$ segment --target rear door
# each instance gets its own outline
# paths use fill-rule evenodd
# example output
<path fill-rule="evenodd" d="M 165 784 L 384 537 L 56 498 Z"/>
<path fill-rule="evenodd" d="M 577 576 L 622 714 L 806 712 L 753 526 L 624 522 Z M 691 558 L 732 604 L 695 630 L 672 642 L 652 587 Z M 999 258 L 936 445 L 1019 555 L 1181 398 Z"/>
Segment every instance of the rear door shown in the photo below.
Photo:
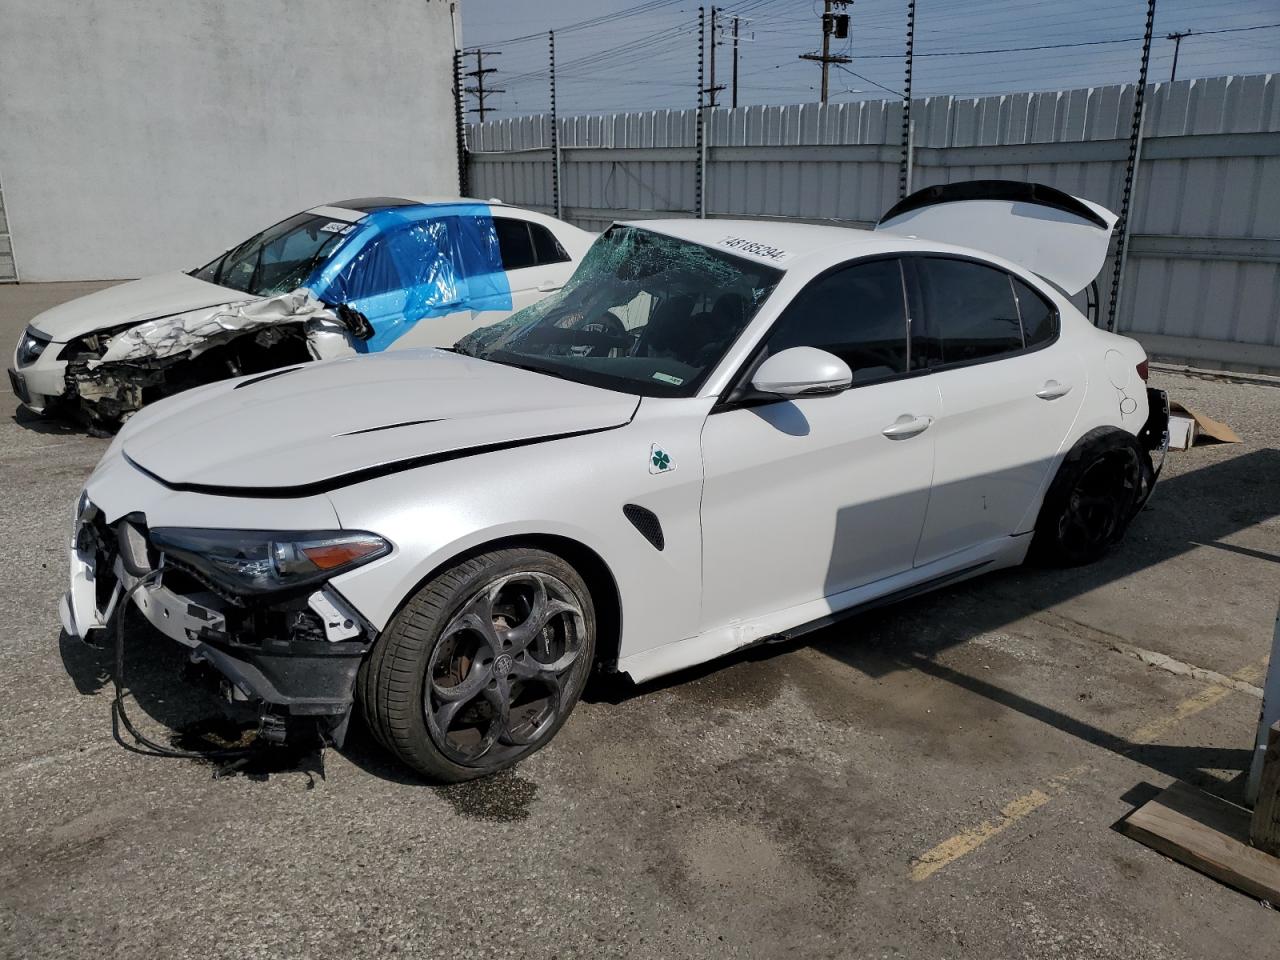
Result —
<path fill-rule="evenodd" d="M 920 348 L 926 353 L 941 400 L 941 416 L 933 431 L 936 453 L 931 496 L 914 565 L 920 566 L 969 548 L 1018 533 L 1035 521 L 1031 508 L 1038 502 L 1057 453 L 1078 412 L 1085 392 L 1083 361 L 1058 336 L 1059 316 L 1050 301 L 1021 279 L 983 261 L 958 257 L 920 256 L 909 258 L 916 298 Z"/>
<path fill-rule="evenodd" d="M 572 272 L 574 266 L 569 255 L 548 228 L 538 223 L 511 216 L 494 215 L 493 220 L 507 281 L 511 294 L 510 310 L 489 308 L 482 304 L 473 309 L 474 326 L 479 327 L 504 319 L 510 312 L 529 306 L 563 286 Z"/>

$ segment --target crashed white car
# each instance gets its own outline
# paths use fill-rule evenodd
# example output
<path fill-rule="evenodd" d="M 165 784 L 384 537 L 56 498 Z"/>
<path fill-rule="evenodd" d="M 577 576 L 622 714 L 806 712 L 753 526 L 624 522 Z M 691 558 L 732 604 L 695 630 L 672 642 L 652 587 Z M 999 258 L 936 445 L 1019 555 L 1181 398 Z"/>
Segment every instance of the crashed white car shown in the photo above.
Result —
<path fill-rule="evenodd" d="M 1146 389 L 1146 357 L 1137 342 L 1096 329 L 1068 300 L 1099 272 L 1115 216 L 1100 207 L 1038 185 L 983 181 L 929 189 L 901 201 L 872 232 L 801 224 L 683 220 L 614 225 L 595 244 L 563 291 L 447 350 L 406 351 L 299 366 L 193 390 L 144 410 L 127 423 L 89 480 L 76 510 L 70 587 L 60 607 L 66 631 L 88 637 L 131 600 L 151 624 L 222 674 L 228 691 L 278 731 L 310 716 L 341 737 L 354 703 L 386 749 L 428 777 L 455 782 L 504 768 L 546 744 L 571 712 L 594 666 L 644 681 L 755 644 L 795 636 L 849 612 L 1024 561 L 1089 562 L 1117 541 L 1155 482 L 1151 450 L 1162 450 L 1168 411 L 1160 392 Z"/>
<path fill-rule="evenodd" d="M 367 197 L 316 207 L 279 222 L 190 273 L 172 272 L 125 283 L 64 303 L 35 317 L 19 340 L 8 377 L 18 399 L 37 414 L 60 404 L 96 430 L 108 431 L 147 402 L 205 383 L 301 362 L 413 346 L 445 346 L 467 332 L 528 306 L 564 284 L 595 236 L 555 218 L 498 203 L 454 198 Z"/>

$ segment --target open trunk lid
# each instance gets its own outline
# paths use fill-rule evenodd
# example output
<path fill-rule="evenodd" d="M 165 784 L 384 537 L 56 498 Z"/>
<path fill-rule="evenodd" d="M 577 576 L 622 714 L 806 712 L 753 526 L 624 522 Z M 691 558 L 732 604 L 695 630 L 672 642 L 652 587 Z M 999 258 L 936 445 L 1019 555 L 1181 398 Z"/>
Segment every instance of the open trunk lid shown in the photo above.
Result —
<path fill-rule="evenodd" d="M 914 192 L 896 204 L 883 215 L 874 229 L 911 237 L 967 247 L 1002 257 L 1048 280 L 1073 296 L 1095 279 L 1104 264 L 1117 216 L 1102 206 L 1041 184 L 998 180 L 978 180 L 936 185 Z"/>

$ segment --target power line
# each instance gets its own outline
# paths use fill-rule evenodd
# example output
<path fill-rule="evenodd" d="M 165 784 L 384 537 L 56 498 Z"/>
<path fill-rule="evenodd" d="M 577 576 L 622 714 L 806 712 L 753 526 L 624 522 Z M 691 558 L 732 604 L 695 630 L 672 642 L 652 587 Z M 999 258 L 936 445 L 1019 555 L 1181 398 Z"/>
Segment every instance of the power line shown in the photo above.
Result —
<path fill-rule="evenodd" d="M 915 53 L 915 57 L 943 57 L 966 56 L 1072 48 L 1144 41 L 1144 36 L 1140 35 L 1135 37 L 1129 37 L 1010 47 L 993 48 L 973 50 L 932 51 Z M 1221 34 L 1280 28 L 1280 23 L 1273 23 L 1202 31 L 1196 31 L 1197 35 Z M 864 54 L 858 59 L 898 59 L 902 54 Z"/>
<path fill-rule="evenodd" d="M 852 70 L 848 67 L 842 64 L 836 64 L 835 66 L 844 72 L 849 74 L 862 81 L 870 84 L 896 97 L 903 97 L 903 92 L 889 87 Z"/>
<path fill-rule="evenodd" d="M 652 12 L 664 7 L 671 6 L 684 0 L 648 0 L 633 7 L 554 28 L 561 35 L 582 30 L 605 23 L 614 23 L 619 20 L 638 15 Z M 548 30 L 542 30 L 537 32 L 501 40 L 487 41 L 495 45 L 510 45 L 545 38 Z"/>

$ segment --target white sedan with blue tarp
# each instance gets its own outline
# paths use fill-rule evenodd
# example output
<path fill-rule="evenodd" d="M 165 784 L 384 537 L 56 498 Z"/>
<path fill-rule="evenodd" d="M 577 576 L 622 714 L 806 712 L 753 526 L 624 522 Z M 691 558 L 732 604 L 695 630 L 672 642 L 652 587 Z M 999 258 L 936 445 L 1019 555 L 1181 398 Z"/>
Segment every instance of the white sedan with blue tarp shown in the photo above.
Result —
<path fill-rule="evenodd" d="M 455 198 L 368 197 L 316 207 L 283 220 L 192 271 L 166 273 L 114 286 L 60 305 L 33 318 L 17 345 L 9 375 L 12 389 L 24 405 L 39 413 L 62 405 L 97 429 L 110 430 L 146 403 L 193 386 L 306 361 L 415 346 L 444 346 L 478 327 L 495 322 L 560 288 L 571 274 L 595 236 L 561 221 L 517 206 Z"/>

